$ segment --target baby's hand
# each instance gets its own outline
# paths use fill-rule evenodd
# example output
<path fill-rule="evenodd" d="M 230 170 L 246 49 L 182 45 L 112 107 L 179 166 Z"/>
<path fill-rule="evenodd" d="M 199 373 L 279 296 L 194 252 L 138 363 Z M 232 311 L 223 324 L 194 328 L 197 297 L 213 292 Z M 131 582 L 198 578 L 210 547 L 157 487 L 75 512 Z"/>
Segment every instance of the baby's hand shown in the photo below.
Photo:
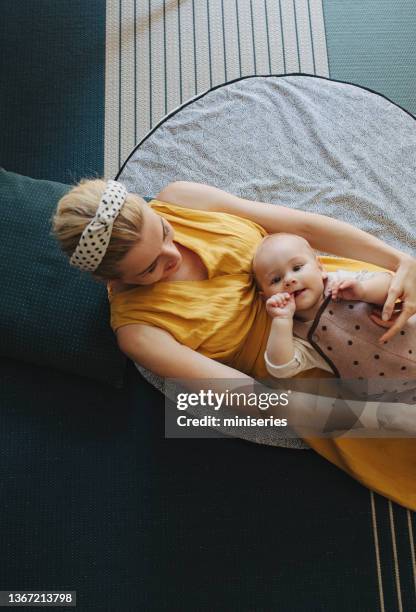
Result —
<path fill-rule="evenodd" d="M 364 289 L 362 283 L 355 278 L 352 278 L 339 281 L 333 281 L 329 289 L 329 293 L 334 301 L 338 298 L 345 300 L 362 300 L 364 296 Z"/>
<path fill-rule="evenodd" d="M 272 318 L 292 319 L 295 312 L 296 308 L 295 300 L 293 295 L 286 292 L 282 293 L 277 293 L 270 297 L 266 302 L 266 310 Z"/>

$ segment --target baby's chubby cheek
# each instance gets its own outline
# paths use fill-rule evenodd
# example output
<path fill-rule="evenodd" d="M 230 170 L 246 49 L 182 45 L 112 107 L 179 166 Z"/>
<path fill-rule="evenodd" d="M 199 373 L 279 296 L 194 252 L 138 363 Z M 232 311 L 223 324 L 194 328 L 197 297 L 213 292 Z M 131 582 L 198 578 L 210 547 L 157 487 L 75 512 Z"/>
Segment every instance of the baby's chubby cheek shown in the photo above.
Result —
<path fill-rule="evenodd" d="M 260 294 L 263 300 L 266 301 L 271 297 L 274 295 L 275 295 L 280 292 L 276 290 L 271 289 L 270 287 L 266 288 L 260 289 Z"/>

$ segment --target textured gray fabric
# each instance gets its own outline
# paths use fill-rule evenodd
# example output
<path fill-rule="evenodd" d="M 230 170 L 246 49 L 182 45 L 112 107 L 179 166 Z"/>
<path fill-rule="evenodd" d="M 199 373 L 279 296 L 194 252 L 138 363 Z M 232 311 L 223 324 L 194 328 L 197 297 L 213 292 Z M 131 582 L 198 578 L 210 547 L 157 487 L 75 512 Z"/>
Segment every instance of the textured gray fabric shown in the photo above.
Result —
<path fill-rule="evenodd" d="M 245 78 L 210 91 L 182 107 L 160 123 L 137 147 L 118 177 L 129 190 L 142 194 L 155 194 L 171 181 L 186 180 L 206 183 L 248 199 L 281 204 L 293 208 L 320 213 L 349 222 L 381 238 L 391 245 L 409 253 L 415 253 L 416 199 L 416 126 L 414 118 L 381 96 L 355 86 L 314 77 L 299 76 Z M 240 436 L 264 444 L 302 448 L 308 447 L 300 439 L 281 440 L 276 432 L 265 431 L 253 440 L 249 431 L 242 431 Z M 143 372 L 159 389 L 163 381 Z"/>

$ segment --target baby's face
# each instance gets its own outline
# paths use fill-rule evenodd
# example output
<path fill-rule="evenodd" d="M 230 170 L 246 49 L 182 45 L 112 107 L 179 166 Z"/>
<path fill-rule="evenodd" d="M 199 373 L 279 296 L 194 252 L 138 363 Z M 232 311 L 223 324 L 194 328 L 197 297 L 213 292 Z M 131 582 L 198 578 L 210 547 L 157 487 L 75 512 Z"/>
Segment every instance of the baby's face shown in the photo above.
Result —
<path fill-rule="evenodd" d="M 324 286 L 324 280 L 327 276 L 316 256 L 307 242 L 302 238 L 285 234 L 268 237 L 259 247 L 254 257 L 253 268 L 257 282 L 261 290 L 261 295 L 266 299 L 277 293 L 284 292 L 293 293 L 295 298 L 296 310 L 308 310 L 322 298 Z"/>

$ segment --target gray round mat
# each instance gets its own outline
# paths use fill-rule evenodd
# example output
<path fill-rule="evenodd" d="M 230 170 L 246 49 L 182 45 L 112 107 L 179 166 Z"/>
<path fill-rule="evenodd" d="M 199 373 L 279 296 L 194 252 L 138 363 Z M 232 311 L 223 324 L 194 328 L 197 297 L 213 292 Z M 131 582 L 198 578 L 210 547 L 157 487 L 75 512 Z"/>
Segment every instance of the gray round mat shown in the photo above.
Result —
<path fill-rule="evenodd" d="M 171 181 L 184 180 L 206 183 L 247 199 L 273 203 L 323 214 L 348 222 L 381 238 L 391 245 L 409 253 L 415 253 L 416 202 L 416 120 L 408 113 L 382 96 L 357 86 L 305 75 L 245 77 L 213 89 L 192 99 L 165 117 L 137 146 L 116 177 L 131 191 L 141 195 L 154 196 Z M 253 431 L 241 427 L 237 436 L 257 443 L 294 448 L 310 448 L 301 439 L 283 439 L 277 430 Z M 163 380 L 137 366 L 149 381 L 163 391 Z"/>

